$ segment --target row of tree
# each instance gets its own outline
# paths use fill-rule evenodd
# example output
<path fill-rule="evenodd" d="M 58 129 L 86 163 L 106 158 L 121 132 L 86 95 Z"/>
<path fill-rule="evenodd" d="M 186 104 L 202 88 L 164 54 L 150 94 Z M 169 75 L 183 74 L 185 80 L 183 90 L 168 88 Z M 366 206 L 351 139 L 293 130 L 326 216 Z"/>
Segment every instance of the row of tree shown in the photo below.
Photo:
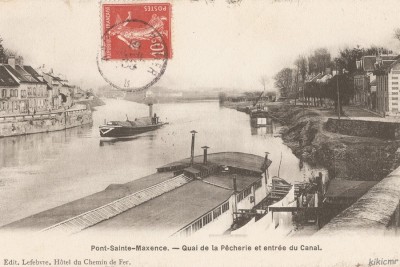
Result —
<path fill-rule="evenodd" d="M 324 99 L 332 99 L 337 107 L 338 92 L 340 96 L 340 103 L 347 104 L 354 93 L 354 89 L 352 76 L 357 70 L 356 61 L 365 55 L 391 54 L 392 51 L 383 47 L 372 46 L 367 48 L 362 48 L 358 46 L 353 48 L 347 48 L 340 50 L 337 57 L 332 59 L 332 56 L 326 48 L 321 48 L 317 49 L 307 56 L 302 55 L 297 58 L 294 63 L 294 67 L 290 68 L 284 68 L 276 74 L 274 78 L 275 82 L 275 86 L 280 92 L 281 96 L 296 100 L 302 97 L 307 105 L 312 105 L 317 106 L 322 105 Z M 314 77 L 319 74 L 325 75 L 333 73 L 333 69 L 338 74 L 323 82 L 319 83 L 315 81 L 309 82 L 310 78 Z M 400 29 L 399 31 L 399 39 L 400 37 Z"/>

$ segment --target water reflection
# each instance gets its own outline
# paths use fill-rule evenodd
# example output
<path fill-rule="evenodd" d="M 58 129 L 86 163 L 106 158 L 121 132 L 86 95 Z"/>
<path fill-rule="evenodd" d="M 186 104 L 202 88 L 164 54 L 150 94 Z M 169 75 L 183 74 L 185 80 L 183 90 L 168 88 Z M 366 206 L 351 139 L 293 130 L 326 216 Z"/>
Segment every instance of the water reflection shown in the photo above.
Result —
<path fill-rule="evenodd" d="M 128 142 L 140 139 L 147 139 L 152 141 L 155 139 L 155 135 L 151 134 L 147 135 L 139 135 L 127 137 L 111 138 L 102 138 L 99 142 L 99 146 L 112 145 L 119 142 Z"/>
<path fill-rule="evenodd" d="M 251 127 L 251 135 L 255 135 L 266 136 L 266 135 L 270 136 L 274 136 L 274 133 L 276 133 L 277 126 L 276 126 L 272 123 L 269 125 L 257 127 Z"/>

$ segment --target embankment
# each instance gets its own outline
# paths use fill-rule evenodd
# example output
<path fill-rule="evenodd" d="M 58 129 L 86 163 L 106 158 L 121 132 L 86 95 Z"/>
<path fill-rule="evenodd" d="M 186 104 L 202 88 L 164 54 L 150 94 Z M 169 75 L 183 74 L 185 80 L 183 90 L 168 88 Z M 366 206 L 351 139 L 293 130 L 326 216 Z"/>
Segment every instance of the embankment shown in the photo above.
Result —
<path fill-rule="evenodd" d="M 377 181 L 382 179 L 400 164 L 399 159 L 395 155 L 400 142 L 392 138 L 386 138 L 366 137 L 375 135 L 357 136 L 348 135 L 328 131 L 325 117 L 317 110 L 306 110 L 288 105 L 272 107 L 268 108 L 272 115 L 282 119 L 287 123 L 282 132 L 282 137 L 284 141 L 293 151 L 296 156 L 309 163 L 322 166 L 328 169 L 330 176 L 339 178 L 355 180 L 372 180 Z"/>
<path fill-rule="evenodd" d="M 400 124 L 393 122 L 371 121 L 364 120 L 342 119 L 341 120 L 329 118 L 326 124 L 326 129 L 331 132 L 337 133 L 354 136 L 369 137 L 381 138 L 386 139 L 393 139 L 400 140 Z"/>
<path fill-rule="evenodd" d="M 46 132 L 57 131 L 75 127 L 86 124 L 92 123 L 92 112 L 88 109 L 75 109 L 63 111 L 43 114 L 27 115 L 17 115 L 2 117 L 0 119 L 0 138 L 2 137 L 22 135 Z"/>
<path fill-rule="evenodd" d="M 328 131 L 326 123 L 327 119 L 322 111 L 315 109 L 304 109 L 291 105 L 277 105 L 274 103 L 268 106 L 268 110 L 270 115 L 278 119 L 284 126 L 281 132 L 284 143 L 290 147 L 295 155 L 302 160 L 312 165 L 321 166 L 325 168 L 329 171 L 329 177 L 334 177 L 353 180 L 368 180 L 379 181 L 389 174 L 395 168 L 400 165 L 400 157 L 396 157 L 396 152 L 400 144 L 400 141 L 393 138 L 385 138 L 384 134 L 380 139 L 373 136 L 380 136 L 379 125 L 363 136 L 354 136 L 341 134 L 342 131 L 333 132 Z M 234 103 L 227 106 L 224 102 L 224 106 L 235 109 L 239 106 Z M 360 132 L 360 128 L 353 131 Z M 369 133 L 374 132 L 378 133 L 374 135 Z M 391 132 L 395 133 L 395 129 Z"/>

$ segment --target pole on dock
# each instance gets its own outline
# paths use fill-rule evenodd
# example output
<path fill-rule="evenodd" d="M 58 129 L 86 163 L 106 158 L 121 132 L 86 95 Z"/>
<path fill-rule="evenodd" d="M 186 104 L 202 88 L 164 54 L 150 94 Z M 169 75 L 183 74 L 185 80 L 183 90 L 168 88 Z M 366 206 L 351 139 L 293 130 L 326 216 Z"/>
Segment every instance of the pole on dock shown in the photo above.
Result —
<path fill-rule="evenodd" d="M 151 103 L 148 104 L 149 108 L 149 117 L 152 118 L 153 114 L 153 104 Z"/>
<path fill-rule="evenodd" d="M 195 138 L 195 134 L 198 133 L 194 130 L 191 131 L 192 135 L 191 150 L 191 160 L 190 165 L 193 166 L 194 160 L 194 152 Z"/>
<path fill-rule="evenodd" d="M 202 148 L 204 152 L 203 153 L 203 157 L 204 155 L 203 160 L 203 164 L 206 165 L 207 163 L 207 149 L 210 147 L 206 146 L 203 146 Z"/>
<path fill-rule="evenodd" d="M 234 210 L 233 214 L 234 224 L 237 220 L 237 210 L 238 212 L 237 205 L 237 175 L 235 174 L 233 174 L 233 187 L 234 193 L 233 191 L 234 195 L 234 207 L 233 212 Z"/>
<path fill-rule="evenodd" d="M 269 152 L 265 152 L 265 158 L 264 162 L 265 166 L 264 170 L 265 182 L 265 186 L 267 187 L 268 178 L 267 174 L 268 166 L 268 155 L 270 154 Z"/>

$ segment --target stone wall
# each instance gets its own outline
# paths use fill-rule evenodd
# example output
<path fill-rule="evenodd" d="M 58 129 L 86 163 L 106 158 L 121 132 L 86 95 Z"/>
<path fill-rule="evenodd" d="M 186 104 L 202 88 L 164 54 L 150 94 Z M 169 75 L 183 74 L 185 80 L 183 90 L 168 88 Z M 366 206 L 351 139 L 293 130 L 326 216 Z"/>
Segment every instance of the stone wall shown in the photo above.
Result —
<path fill-rule="evenodd" d="M 84 109 L 80 109 L 76 110 L 70 110 L 45 114 L 27 115 L 18 115 L 14 116 L 0 117 L 0 137 L 13 136 L 29 134 L 62 130 L 86 124 L 92 123 L 92 114 L 90 110 Z"/>
<path fill-rule="evenodd" d="M 343 119 L 339 120 L 330 118 L 325 125 L 325 130 L 336 133 L 353 136 L 368 137 L 372 137 L 386 139 L 393 139 L 400 140 L 400 123 L 375 121 L 355 120 Z"/>
<path fill-rule="evenodd" d="M 386 234 L 387 235 L 397 232 L 399 224 L 400 182 L 400 167 L 399 167 L 391 173 L 385 178 L 373 187 L 357 201 L 351 206 L 334 218 L 317 233 L 317 235 L 333 235 L 344 234 L 348 235 L 350 231 L 355 233 L 370 232 L 377 236 Z"/>

